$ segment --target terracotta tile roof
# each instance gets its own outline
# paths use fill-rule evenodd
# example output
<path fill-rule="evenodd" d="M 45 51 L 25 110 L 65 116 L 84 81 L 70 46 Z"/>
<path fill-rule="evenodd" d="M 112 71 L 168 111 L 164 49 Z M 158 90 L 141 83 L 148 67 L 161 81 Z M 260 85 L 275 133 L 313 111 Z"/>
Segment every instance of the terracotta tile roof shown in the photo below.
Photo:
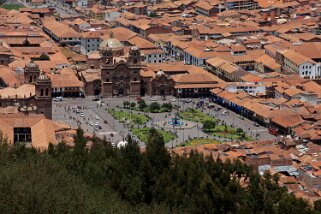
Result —
<path fill-rule="evenodd" d="M 1 79 L 10 87 L 17 87 L 21 86 L 24 82 L 24 78 L 23 74 L 19 74 L 14 71 L 8 67 L 6 66 L 0 66 L 0 79 Z"/>
<path fill-rule="evenodd" d="M 265 66 L 273 70 L 276 70 L 281 68 L 281 65 L 276 62 L 273 58 L 266 54 L 265 54 L 260 57 L 254 60 L 258 63 L 262 63 Z"/>
<path fill-rule="evenodd" d="M 52 84 L 52 88 L 58 88 L 75 87 L 80 87 L 80 88 L 84 86 L 82 82 L 79 80 L 78 79 L 76 75 L 72 73 L 68 73 L 70 74 L 48 74 L 49 78 L 50 77 Z"/>
<path fill-rule="evenodd" d="M 197 84 L 189 83 L 187 84 L 183 84 L 175 85 L 175 87 L 173 88 L 180 89 L 185 89 L 192 88 L 190 89 L 199 88 L 212 88 L 210 89 L 217 87 L 217 84 Z"/>
<path fill-rule="evenodd" d="M 43 115 L 28 115 L 28 116 L 21 114 L 9 114 L 5 115 L 1 114 L 0 117 L 0 129 L 2 132 L 8 139 L 10 143 L 13 143 L 14 137 L 14 128 L 31 128 L 32 146 L 38 149 L 47 149 L 50 142 L 51 143 L 56 144 L 57 142 L 55 135 L 54 123 L 50 120 L 46 119 Z"/>
<path fill-rule="evenodd" d="M 282 54 L 284 57 L 290 60 L 297 65 L 299 65 L 303 63 L 308 62 L 315 64 L 315 63 L 316 62 L 311 59 L 300 54 L 300 53 L 290 50 L 286 51 L 285 50 Z"/>
<path fill-rule="evenodd" d="M 60 22 L 58 22 L 51 18 L 45 18 L 43 21 L 43 26 L 48 29 L 55 35 L 60 38 L 71 38 L 69 37 L 76 38 L 80 38 L 80 34 L 73 29 L 64 24 Z"/>
<path fill-rule="evenodd" d="M 30 97 L 35 95 L 35 86 L 33 85 L 25 84 L 17 88 L 8 87 L 6 88 L 0 89 L 0 97 L 3 98 L 11 98 L 13 99 L 17 97 L 19 98 Z"/>
<path fill-rule="evenodd" d="M 90 82 L 94 81 L 95 80 L 100 80 L 101 78 L 101 73 L 100 69 L 88 69 L 86 70 L 81 72 L 82 77 L 84 78 L 87 83 Z"/>
<path fill-rule="evenodd" d="M 303 124 L 305 122 L 301 117 L 301 116 L 297 114 L 291 115 L 286 114 L 282 114 L 278 116 L 274 116 L 276 117 L 272 118 L 272 121 L 280 126 L 285 128 L 294 127 L 298 125 Z"/>

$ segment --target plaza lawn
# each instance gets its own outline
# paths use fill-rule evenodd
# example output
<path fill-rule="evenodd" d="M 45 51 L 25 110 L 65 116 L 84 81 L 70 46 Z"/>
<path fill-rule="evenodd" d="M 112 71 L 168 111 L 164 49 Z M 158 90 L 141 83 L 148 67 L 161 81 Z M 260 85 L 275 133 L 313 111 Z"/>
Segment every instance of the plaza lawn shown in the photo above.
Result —
<path fill-rule="evenodd" d="M 222 138 L 234 140 L 247 141 L 252 141 L 253 139 L 249 136 L 248 136 L 244 133 L 238 133 L 236 129 L 231 127 L 232 126 L 226 126 L 226 129 L 224 125 L 217 125 L 215 128 L 207 130 L 204 130 L 206 133 L 217 137 Z"/>
<path fill-rule="evenodd" d="M 185 120 L 193 121 L 199 123 L 201 123 L 207 120 L 212 121 L 217 121 L 216 119 L 200 111 L 200 110 L 188 108 L 188 109 L 184 111 L 179 113 L 180 118 L 184 119 Z"/>
<path fill-rule="evenodd" d="M 138 137 L 141 140 L 146 143 L 147 141 L 148 143 L 148 139 L 150 128 L 133 128 L 132 131 L 132 133 Z M 165 143 L 167 143 L 176 138 L 176 135 L 170 132 L 157 129 L 159 130 L 156 130 L 160 133 L 163 138 Z"/>
<path fill-rule="evenodd" d="M 114 109 L 109 109 L 108 112 L 116 119 L 121 122 L 125 122 L 126 123 L 142 125 L 149 121 L 149 118 L 146 116 L 142 114 L 138 114 L 132 113 L 131 114 L 127 111 L 118 111 Z"/>
<path fill-rule="evenodd" d="M 24 6 L 19 4 L 4 4 L 0 6 L 0 7 L 5 9 L 8 10 L 19 10 L 20 8 L 24 8 Z"/>
<path fill-rule="evenodd" d="M 206 144 L 218 144 L 222 143 L 218 141 L 213 139 L 198 138 L 194 138 L 194 139 L 189 140 L 184 143 L 183 145 L 186 146 L 194 146 Z"/>

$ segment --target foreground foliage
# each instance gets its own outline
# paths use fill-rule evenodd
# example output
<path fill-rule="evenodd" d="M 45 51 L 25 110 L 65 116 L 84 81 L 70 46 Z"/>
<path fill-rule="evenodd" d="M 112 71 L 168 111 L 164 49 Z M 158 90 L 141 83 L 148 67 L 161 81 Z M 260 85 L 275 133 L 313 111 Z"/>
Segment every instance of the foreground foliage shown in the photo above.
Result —
<path fill-rule="evenodd" d="M 119 150 L 115 149 L 108 143 L 95 139 L 91 149 L 86 148 L 86 142 L 82 130 L 78 129 L 75 138 L 76 145 L 72 150 L 68 148 L 62 143 L 56 146 L 50 146 L 47 152 L 40 152 L 20 146 L 10 147 L 5 144 L 0 146 L 0 213 L 7 213 L 286 213 L 321 213 L 316 210 L 312 210 L 305 201 L 287 193 L 286 189 L 278 186 L 277 178 L 267 174 L 262 177 L 251 170 L 251 168 L 237 161 L 233 163 L 205 158 L 198 154 L 192 153 L 189 158 L 183 157 L 171 157 L 164 146 L 164 142 L 155 129 L 150 130 L 146 151 L 142 154 L 136 143 L 128 139 L 129 145 Z M 321 208 L 318 201 L 316 208 Z"/>

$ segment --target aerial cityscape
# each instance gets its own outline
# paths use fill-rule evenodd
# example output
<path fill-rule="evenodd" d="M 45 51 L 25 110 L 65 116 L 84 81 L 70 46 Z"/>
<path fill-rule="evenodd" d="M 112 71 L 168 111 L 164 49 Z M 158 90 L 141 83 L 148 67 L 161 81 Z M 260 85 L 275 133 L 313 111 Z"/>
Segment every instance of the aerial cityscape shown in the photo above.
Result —
<path fill-rule="evenodd" d="M 0 213 L 7 213 L 321 213 L 321 0 L 7 0 L 0 3 L 0 193 Z"/>

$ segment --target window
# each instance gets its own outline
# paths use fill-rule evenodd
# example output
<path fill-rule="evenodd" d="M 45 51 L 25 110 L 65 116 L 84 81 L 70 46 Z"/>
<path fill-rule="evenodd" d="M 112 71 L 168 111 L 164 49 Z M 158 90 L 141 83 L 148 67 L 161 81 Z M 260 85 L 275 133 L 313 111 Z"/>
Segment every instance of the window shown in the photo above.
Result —
<path fill-rule="evenodd" d="M 134 78 L 134 81 L 137 81 L 137 78 Z"/>
<path fill-rule="evenodd" d="M 45 95 L 48 96 L 49 95 L 49 91 L 48 87 L 45 91 Z"/>
<path fill-rule="evenodd" d="M 44 94 L 44 89 L 41 89 L 41 91 L 40 95 L 43 96 Z"/>
<path fill-rule="evenodd" d="M 109 82 L 109 79 L 107 77 L 106 82 Z"/>
<path fill-rule="evenodd" d="M 14 128 L 14 143 L 30 143 L 32 142 L 31 129 L 31 128 L 22 127 L 20 128 Z"/>

